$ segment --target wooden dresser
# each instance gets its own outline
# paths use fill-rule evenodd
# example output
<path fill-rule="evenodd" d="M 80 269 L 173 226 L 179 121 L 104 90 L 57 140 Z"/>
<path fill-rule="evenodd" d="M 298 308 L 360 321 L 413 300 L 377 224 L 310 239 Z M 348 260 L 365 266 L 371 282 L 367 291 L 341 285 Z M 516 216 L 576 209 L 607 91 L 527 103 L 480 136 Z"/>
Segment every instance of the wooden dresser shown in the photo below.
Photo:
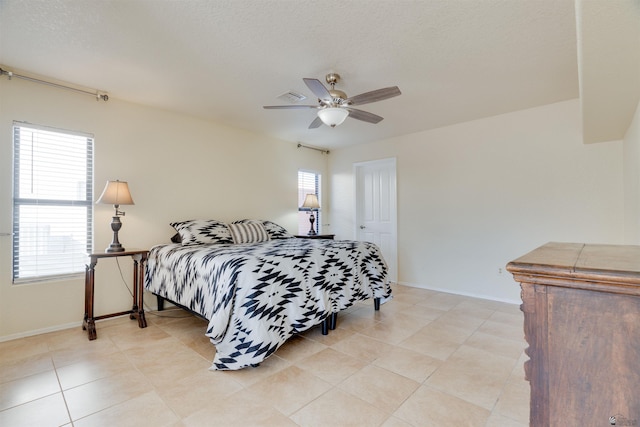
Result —
<path fill-rule="evenodd" d="M 507 264 L 507 269 L 521 285 L 524 317 L 524 335 L 529 346 L 526 351 L 530 360 L 525 363 L 525 374 L 531 388 L 530 425 L 536 427 L 573 426 L 640 426 L 640 246 L 599 245 L 568 243 L 549 243 Z"/>

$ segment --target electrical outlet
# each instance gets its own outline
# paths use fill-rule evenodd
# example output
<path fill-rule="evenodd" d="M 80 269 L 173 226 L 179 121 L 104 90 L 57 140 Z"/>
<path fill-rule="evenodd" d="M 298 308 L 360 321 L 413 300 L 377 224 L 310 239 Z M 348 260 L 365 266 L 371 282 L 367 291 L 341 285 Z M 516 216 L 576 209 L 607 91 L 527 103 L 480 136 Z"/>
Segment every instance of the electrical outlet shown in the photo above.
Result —
<path fill-rule="evenodd" d="M 503 270 L 502 268 L 498 268 L 498 274 L 501 275 L 502 275 L 503 271 Z"/>

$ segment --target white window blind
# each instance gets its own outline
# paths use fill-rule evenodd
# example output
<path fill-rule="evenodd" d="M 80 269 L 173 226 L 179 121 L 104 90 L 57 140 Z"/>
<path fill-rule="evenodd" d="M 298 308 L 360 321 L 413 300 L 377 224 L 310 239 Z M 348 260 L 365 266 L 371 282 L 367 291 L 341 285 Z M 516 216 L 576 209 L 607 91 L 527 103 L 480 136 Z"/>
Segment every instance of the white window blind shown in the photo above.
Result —
<path fill-rule="evenodd" d="M 304 171 L 300 170 L 298 174 L 298 228 L 299 234 L 305 235 L 310 231 L 309 208 L 301 208 L 307 194 L 315 194 L 317 197 L 321 207 L 322 207 L 321 194 L 321 175 L 315 172 L 309 171 Z M 321 219 L 321 213 L 319 209 L 315 214 L 314 230 L 319 234 Z"/>
<path fill-rule="evenodd" d="M 14 121 L 13 263 L 13 283 L 47 279 L 76 274 L 84 272 L 88 252 L 92 252 L 93 242 L 92 230 L 93 208 L 93 135 L 64 131 Z"/>

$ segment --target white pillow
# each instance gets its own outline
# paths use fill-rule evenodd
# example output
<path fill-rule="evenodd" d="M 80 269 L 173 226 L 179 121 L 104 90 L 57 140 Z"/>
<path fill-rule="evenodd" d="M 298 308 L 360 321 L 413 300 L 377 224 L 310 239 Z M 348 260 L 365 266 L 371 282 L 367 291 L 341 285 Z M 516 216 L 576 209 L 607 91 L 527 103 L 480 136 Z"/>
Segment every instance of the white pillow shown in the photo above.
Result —
<path fill-rule="evenodd" d="M 234 243 L 238 244 L 243 243 L 255 243 L 264 242 L 270 240 L 269 235 L 261 222 L 251 222 L 249 223 L 237 223 L 227 224 Z"/>

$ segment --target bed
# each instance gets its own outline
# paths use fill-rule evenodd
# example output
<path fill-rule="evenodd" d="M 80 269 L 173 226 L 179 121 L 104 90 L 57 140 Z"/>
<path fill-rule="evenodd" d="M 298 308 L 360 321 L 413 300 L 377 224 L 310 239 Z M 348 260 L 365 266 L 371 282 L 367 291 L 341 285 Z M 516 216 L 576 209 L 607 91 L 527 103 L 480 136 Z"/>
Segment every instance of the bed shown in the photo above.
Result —
<path fill-rule="evenodd" d="M 370 242 L 295 238 L 278 225 L 269 221 L 243 220 L 229 224 L 211 220 L 193 220 L 170 224 L 177 230 L 179 243 L 156 245 L 150 251 L 146 265 L 145 288 L 153 293 L 197 314 L 208 321 L 206 334 L 217 349 L 211 370 L 235 370 L 257 365 L 272 354 L 290 337 L 318 325 L 359 301 L 387 299 L 391 296 L 386 264 L 378 247 Z"/>

